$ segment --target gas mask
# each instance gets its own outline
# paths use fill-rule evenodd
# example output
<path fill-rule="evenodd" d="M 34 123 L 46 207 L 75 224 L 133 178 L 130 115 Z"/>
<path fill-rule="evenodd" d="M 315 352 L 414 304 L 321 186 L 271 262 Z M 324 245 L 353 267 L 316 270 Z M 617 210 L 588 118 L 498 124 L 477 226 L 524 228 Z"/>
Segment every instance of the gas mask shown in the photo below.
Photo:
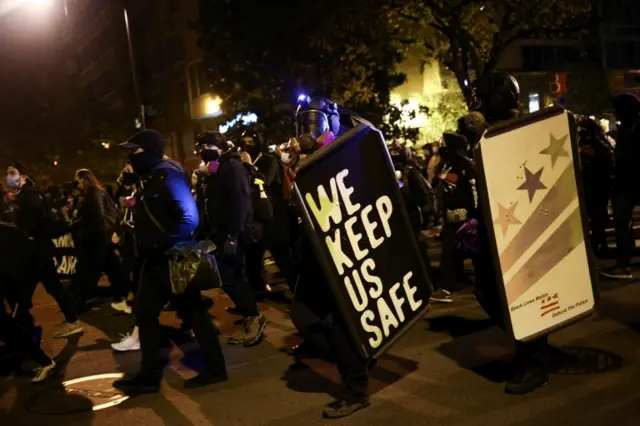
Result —
<path fill-rule="evenodd" d="M 218 161 L 220 157 L 220 152 L 216 149 L 205 149 L 200 152 L 200 156 L 201 158 L 205 163 L 214 162 Z"/>

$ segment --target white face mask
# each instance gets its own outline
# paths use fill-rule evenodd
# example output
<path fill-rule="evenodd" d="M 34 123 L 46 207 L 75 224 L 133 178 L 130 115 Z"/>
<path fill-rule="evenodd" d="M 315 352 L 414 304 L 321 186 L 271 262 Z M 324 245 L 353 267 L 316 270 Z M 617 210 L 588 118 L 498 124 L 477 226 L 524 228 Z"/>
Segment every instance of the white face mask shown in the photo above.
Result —
<path fill-rule="evenodd" d="M 281 161 L 285 164 L 289 164 L 290 160 L 291 160 L 290 155 L 291 154 L 287 152 L 283 152 L 281 155 Z"/>
<path fill-rule="evenodd" d="M 402 172 L 398 170 L 395 171 L 396 178 L 397 180 L 401 180 L 402 178 Z"/>

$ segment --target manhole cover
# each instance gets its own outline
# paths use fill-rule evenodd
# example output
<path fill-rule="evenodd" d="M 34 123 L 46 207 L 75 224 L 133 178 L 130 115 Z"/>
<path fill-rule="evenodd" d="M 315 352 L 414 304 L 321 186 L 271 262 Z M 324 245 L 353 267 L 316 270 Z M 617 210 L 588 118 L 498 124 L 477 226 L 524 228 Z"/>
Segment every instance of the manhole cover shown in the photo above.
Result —
<path fill-rule="evenodd" d="M 623 360 L 621 356 L 601 349 L 587 348 L 562 348 L 562 354 L 555 364 L 554 372 L 558 374 L 574 375 L 602 373 L 620 368 Z"/>
<path fill-rule="evenodd" d="M 117 405 L 127 400 L 129 396 L 112 387 L 114 381 L 123 377 L 123 373 L 110 373 L 79 378 L 63 382 L 61 386 L 46 390 L 29 398 L 25 404 L 27 410 L 37 414 L 52 415 L 60 415 L 100 410 Z"/>

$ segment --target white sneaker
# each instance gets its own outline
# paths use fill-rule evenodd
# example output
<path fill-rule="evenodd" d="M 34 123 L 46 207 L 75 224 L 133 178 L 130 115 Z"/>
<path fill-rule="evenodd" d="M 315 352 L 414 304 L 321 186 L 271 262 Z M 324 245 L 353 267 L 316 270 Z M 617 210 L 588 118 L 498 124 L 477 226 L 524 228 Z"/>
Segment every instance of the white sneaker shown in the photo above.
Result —
<path fill-rule="evenodd" d="M 31 379 L 32 383 L 40 383 L 49 378 L 55 370 L 57 366 L 56 362 L 52 360 L 51 364 L 47 366 L 42 366 L 35 369 L 35 376 Z"/>
<path fill-rule="evenodd" d="M 113 350 L 120 352 L 135 351 L 140 350 L 140 341 L 138 335 L 129 334 L 125 334 L 120 342 L 111 344 Z"/>
<path fill-rule="evenodd" d="M 118 302 L 114 302 L 110 304 L 113 309 L 126 314 L 132 314 L 132 309 L 128 304 L 125 298 L 123 298 Z"/>

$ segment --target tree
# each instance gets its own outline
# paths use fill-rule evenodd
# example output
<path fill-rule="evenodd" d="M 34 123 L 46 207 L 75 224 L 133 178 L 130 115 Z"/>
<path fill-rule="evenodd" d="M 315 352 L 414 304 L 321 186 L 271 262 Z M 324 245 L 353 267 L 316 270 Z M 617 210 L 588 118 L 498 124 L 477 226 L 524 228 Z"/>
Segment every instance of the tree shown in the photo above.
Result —
<path fill-rule="evenodd" d="M 539 38 L 578 37 L 593 24 L 592 0 L 528 0 L 396 0 L 388 4 L 388 14 L 407 23 L 407 35 L 424 44 L 432 54 L 453 72 L 468 104 L 471 102 L 472 94 L 470 83 L 472 74 L 479 78 L 494 71 L 505 50 L 515 41 L 530 38 Z"/>
<path fill-rule="evenodd" d="M 197 24 L 200 34 L 199 44 L 205 55 L 205 61 L 211 83 L 209 88 L 223 99 L 223 108 L 230 117 L 252 109 L 262 119 L 278 124 L 283 114 L 291 114 L 299 92 L 329 96 L 359 112 L 375 124 L 381 124 L 389 106 L 390 89 L 403 82 L 404 76 L 395 72 L 396 65 L 403 59 L 404 46 L 398 35 L 398 29 L 391 25 L 383 12 L 386 2 L 379 0 L 329 0 L 322 2 L 310 2 L 303 0 L 281 0 L 276 7 L 267 2 L 252 2 L 252 7 L 248 7 L 246 2 L 219 0 L 201 0 L 200 18 Z"/>

